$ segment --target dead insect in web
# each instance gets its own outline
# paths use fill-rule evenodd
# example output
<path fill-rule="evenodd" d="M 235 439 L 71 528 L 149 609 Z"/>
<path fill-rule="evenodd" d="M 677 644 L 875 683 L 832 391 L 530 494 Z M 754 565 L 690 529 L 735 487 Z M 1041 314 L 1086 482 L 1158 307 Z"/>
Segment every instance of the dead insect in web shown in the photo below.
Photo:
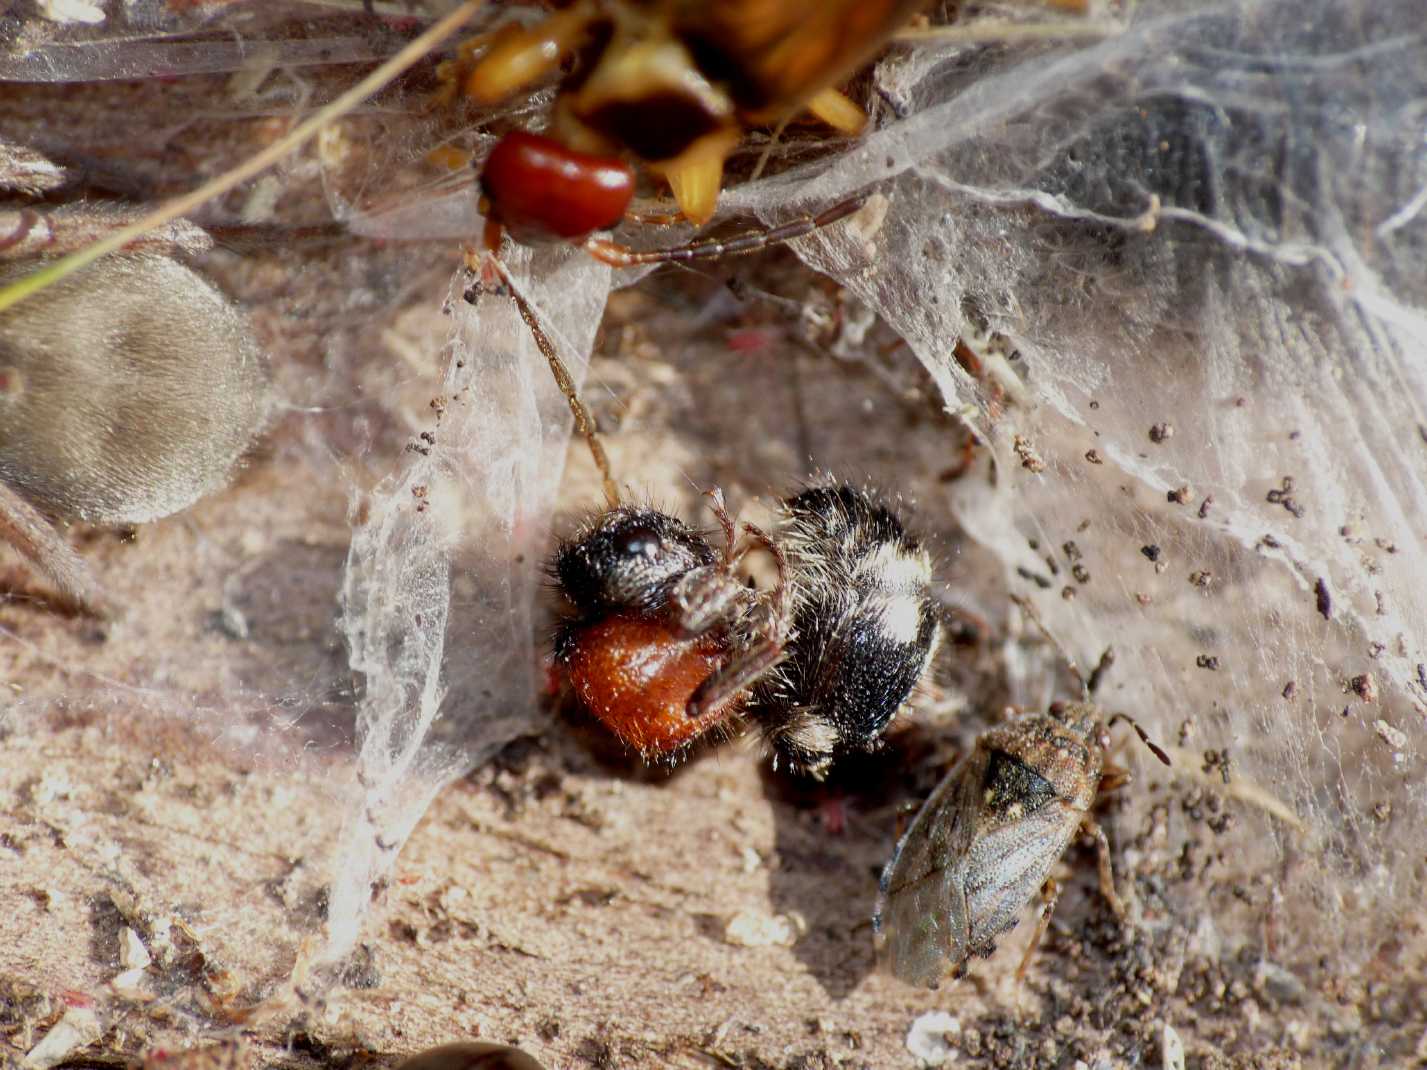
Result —
<path fill-rule="evenodd" d="M 670 515 L 651 508 L 619 505 L 597 515 L 579 534 L 559 547 L 548 570 L 573 611 L 559 626 L 554 652 L 584 707 L 647 761 L 675 760 L 692 741 L 725 722 L 745 703 L 747 684 L 778 662 L 786 640 L 788 615 L 783 579 L 771 595 L 763 596 L 738 581 L 732 570 L 743 550 L 736 544 L 735 529 L 717 490 L 710 495 L 726 541 L 719 552 L 701 535 Z M 745 531 L 771 550 L 783 570 L 782 552 L 758 529 L 746 525 Z"/>
<path fill-rule="evenodd" d="M 0 314 L 0 535 L 46 571 L 78 605 L 94 613 L 107 609 L 103 593 L 84 562 L 53 527 L 51 520 L 123 525 L 147 522 L 174 514 L 227 483 L 234 466 L 267 421 L 271 400 L 266 369 L 243 314 L 208 281 L 173 259 L 154 255 L 114 256 L 68 276 Z M 0 286 L 31 274 L 45 262 L 28 259 L 0 266 Z"/>
<path fill-rule="evenodd" d="M 554 652 L 584 706 L 647 761 L 675 760 L 695 739 L 743 714 L 760 726 L 778 761 L 820 779 L 841 752 L 872 749 L 927 671 L 940 637 L 940 613 L 931 594 L 931 559 L 889 507 L 855 486 L 813 486 L 781 502 L 782 520 L 774 536 L 745 523 L 741 540 L 717 490 L 710 494 L 725 540 L 721 551 L 676 518 L 652 508 L 621 504 L 618 486 L 591 416 L 555 347 L 497 257 L 485 260 L 513 298 L 569 405 L 602 477 L 608 507 L 557 549 L 548 569 L 570 610 L 558 631 Z M 737 561 L 756 546 L 767 550 L 777 564 L 778 580 L 769 592 L 754 591 L 734 576 Z"/>
<path fill-rule="evenodd" d="M 556 553 L 550 572 L 575 613 L 561 625 L 555 653 L 586 708 L 647 760 L 676 759 L 692 740 L 741 720 L 754 724 L 768 742 L 776 763 L 821 778 L 841 753 L 872 749 L 927 670 L 940 634 L 939 613 L 930 595 L 930 560 L 890 509 L 855 487 L 829 485 L 810 488 L 782 502 L 783 522 L 771 535 L 746 524 L 741 543 L 717 493 L 712 498 L 726 541 L 721 552 L 677 520 L 653 509 L 618 506 L 603 513 Z M 753 591 L 738 580 L 733 568 L 744 554 L 759 546 L 772 554 L 778 567 L 778 583 L 768 592 Z"/>
<path fill-rule="evenodd" d="M 584 706 L 647 760 L 676 759 L 696 738 L 744 713 L 761 727 L 778 761 L 820 778 L 842 751 L 869 750 L 924 676 L 940 637 L 939 613 L 931 594 L 931 560 L 889 507 L 853 486 L 815 486 L 785 500 L 776 535 L 745 523 L 741 540 L 717 490 L 710 494 L 725 539 L 721 552 L 674 517 L 654 509 L 621 504 L 616 480 L 590 414 L 552 343 L 496 257 L 488 261 L 507 286 L 566 399 L 602 477 L 608 508 L 558 548 L 548 570 L 572 610 L 560 626 L 554 651 Z M 733 574 L 740 557 L 757 546 L 771 553 L 779 576 L 771 592 L 752 591 Z"/>
<path fill-rule="evenodd" d="M 1046 715 L 1029 717 L 983 733 L 970 753 L 942 780 L 898 845 L 883 873 L 874 923 L 880 961 L 889 972 L 907 983 L 935 987 L 949 971 L 958 976 L 971 956 L 988 956 L 995 950 L 995 938 L 1015 926 L 1024 905 L 1040 891 L 1047 905 L 1017 975 L 1023 976 L 1036 946 L 1047 927 L 1058 891 L 1049 873 L 1079 830 L 1088 831 L 1098 842 L 1100 889 L 1118 918 L 1126 913 L 1114 886 L 1108 839 L 1090 813 L 1098 794 L 1124 783 L 1125 773 L 1106 764 L 1110 725 L 1122 719 L 1132 724 L 1142 739 L 1167 766 L 1169 759 L 1130 718 L 1116 714 L 1106 723 L 1097 707 L 1084 703 L 1056 703 Z"/>
<path fill-rule="evenodd" d="M 860 134 L 867 118 L 862 109 L 832 86 L 874 55 L 924 3 L 911 0 L 696 4 L 674 0 L 614 3 L 580 0 L 530 28 L 512 24 L 490 37 L 481 57 L 460 78 L 465 94 L 482 103 L 494 103 L 552 73 L 569 58 L 575 64 L 559 90 L 548 134 L 515 131 L 503 137 L 481 168 L 487 248 L 497 250 L 503 228 L 518 242 L 581 241 L 599 259 L 617 265 L 725 256 L 798 237 L 857 211 L 861 197 L 768 231 L 730 240 L 641 253 L 591 235 L 624 220 L 637 184 L 630 156 L 669 182 L 683 219 L 702 226 L 714 213 L 726 159 L 750 127 L 781 123 L 805 109 L 845 135 Z"/>

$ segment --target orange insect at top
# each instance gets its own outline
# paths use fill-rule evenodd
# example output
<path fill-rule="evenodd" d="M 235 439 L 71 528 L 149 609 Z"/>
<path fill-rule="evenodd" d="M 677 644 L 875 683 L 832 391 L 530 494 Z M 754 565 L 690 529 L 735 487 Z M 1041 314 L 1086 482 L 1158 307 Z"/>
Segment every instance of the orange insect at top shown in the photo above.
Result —
<path fill-rule="evenodd" d="M 684 216 L 699 225 L 713 216 L 725 161 L 749 128 L 779 122 L 804 109 L 846 135 L 860 134 L 867 115 L 833 87 L 877 52 L 897 29 L 926 4 L 924 0 L 578 0 L 531 27 L 512 25 L 497 33 L 464 78 L 463 91 L 481 103 L 493 103 L 545 77 L 573 57 L 576 61 L 557 98 L 548 136 L 570 150 L 617 159 L 621 153 L 635 156 L 668 182 Z"/>

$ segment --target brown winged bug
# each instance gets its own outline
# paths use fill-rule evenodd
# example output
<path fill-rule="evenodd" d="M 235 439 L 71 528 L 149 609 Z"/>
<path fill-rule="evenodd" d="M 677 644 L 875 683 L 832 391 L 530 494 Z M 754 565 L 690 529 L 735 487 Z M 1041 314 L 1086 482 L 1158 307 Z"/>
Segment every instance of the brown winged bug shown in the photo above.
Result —
<path fill-rule="evenodd" d="M 1028 717 L 983 733 L 972 751 L 938 785 L 897 847 L 882 876 L 874 925 L 880 959 L 885 969 L 907 983 L 935 987 L 949 971 L 959 976 L 971 955 L 987 957 L 995 950 L 995 938 L 1014 926 L 1024 905 L 1040 890 L 1048 904 L 1017 975 L 1022 977 L 1048 924 L 1058 892 L 1048 874 L 1081 827 L 1094 836 L 1098 844 L 1101 892 L 1121 919 L 1125 910 L 1114 888 L 1108 840 L 1090 813 L 1099 792 L 1123 782 L 1124 773 L 1107 767 L 1108 729 L 1118 720 L 1127 720 L 1166 766 L 1170 760 L 1130 718 L 1117 714 L 1106 721 L 1097 706 L 1082 702 L 1053 704 L 1046 715 Z"/>

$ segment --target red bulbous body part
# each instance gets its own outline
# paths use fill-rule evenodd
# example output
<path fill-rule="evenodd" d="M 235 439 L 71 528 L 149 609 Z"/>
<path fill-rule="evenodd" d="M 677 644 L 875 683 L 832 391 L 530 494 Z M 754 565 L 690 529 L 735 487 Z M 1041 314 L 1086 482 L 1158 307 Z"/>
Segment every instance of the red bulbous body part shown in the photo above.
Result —
<path fill-rule="evenodd" d="M 727 643 L 712 636 L 687 637 L 668 620 L 616 614 L 593 622 L 581 629 L 562 658 L 572 685 L 583 705 L 623 742 L 649 760 L 673 754 L 731 715 L 738 702 L 728 702 L 700 717 L 689 717 L 688 706 L 693 693 L 728 659 Z"/>
<path fill-rule="evenodd" d="M 608 229 L 621 222 L 633 197 L 635 181 L 632 169 L 618 158 L 596 156 L 571 150 L 549 137 L 516 130 L 505 135 L 487 158 L 481 173 L 481 188 L 489 204 L 488 218 L 504 227 L 515 241 L 527 245 L 583 239 L 594 231 Z"/>

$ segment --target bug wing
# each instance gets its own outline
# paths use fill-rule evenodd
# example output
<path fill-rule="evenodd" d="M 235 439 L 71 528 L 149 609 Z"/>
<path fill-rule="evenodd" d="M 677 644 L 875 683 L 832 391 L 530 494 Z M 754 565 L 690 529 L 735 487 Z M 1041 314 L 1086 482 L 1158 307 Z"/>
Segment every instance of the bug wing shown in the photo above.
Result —
<path fill-rule="evenodd" d="M 757 121 L 782 118 L 821 90 L 843 79 L 871 58 L 912 15 L 925 6 L 924 0 L 743 0 L 716 4 L 703 0 L 681 0 L 676 17 L 679 31 L 726 57 L 737 57 L 739 72 L 748 85 L 739 93 L 741 109 Z"/>
<path fill-rule="evenodd" d="M 965 895 L 969 924 L 969 949 L 974 952 L 989 950 L 995 937 L 1013 927 L 1027 901 L 1036 894 L 1073 837 L 1082 815 L 1059 799 L 1030 814 L 980 835 L 970 847 L 966 869 Z"/>
<path fill-rule="evenodd" d="M 968 850 L 975 832 L 975 795 L 979 781 L 980 755 L 975 752 L 949 774 L 930 797 L 898 845 L 882 875 L 874 923 L 881 964 L 896 977 L 910 984 L 935 987 L 950 967 L 964 962 L 969 950 L 969 915 L 965 887 Z"/>

